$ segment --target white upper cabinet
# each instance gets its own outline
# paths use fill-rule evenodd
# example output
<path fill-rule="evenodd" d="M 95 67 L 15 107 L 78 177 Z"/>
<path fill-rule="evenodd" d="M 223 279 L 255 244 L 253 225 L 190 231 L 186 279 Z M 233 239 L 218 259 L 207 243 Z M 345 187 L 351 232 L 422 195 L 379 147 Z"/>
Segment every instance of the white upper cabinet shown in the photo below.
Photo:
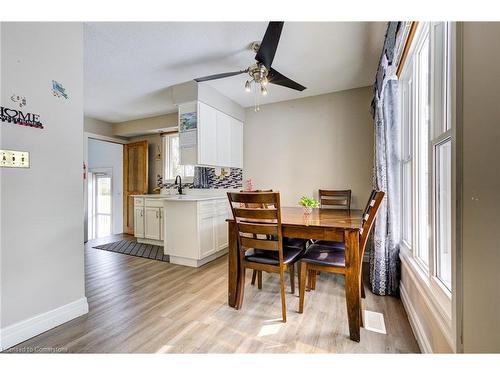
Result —
<path fill-rule="evenodd" d="M 226 167 L 231 166 L 231 150 L 230 146 L 231 136 L 231 117 L 217 110 L 216 123 L 217 121 L 216 142 L 217 166 Z"/>
<path fill-rule="evenodd" d="M 199 133 L 198 138 L 198 164 L 205 165 L 217 165 L 217 110 L 199 101 L 198 110 L 198 129 Z"/>
<path fill-rule="evenodd" d="M 202 102 L 179 105 L 179 116 L 180 122 L 183 117 L 184 112 L 188 118 L 193 107 L 197 107 L 196 125 L 193 127 L 180 126 L 181 141 L 180 156 L 181 164 L 192 164 L 204 166 L 243 168 L 243 123 L 240 121 Z M 192 134 L 196 134 L 195 138 Z"/>
<path fill-rule="evenodd" d="M 230 156 L 231 164 L 228 166 L 235 168 L 243 168 L 243 123 L 240 121 L 230 117 Z"/>

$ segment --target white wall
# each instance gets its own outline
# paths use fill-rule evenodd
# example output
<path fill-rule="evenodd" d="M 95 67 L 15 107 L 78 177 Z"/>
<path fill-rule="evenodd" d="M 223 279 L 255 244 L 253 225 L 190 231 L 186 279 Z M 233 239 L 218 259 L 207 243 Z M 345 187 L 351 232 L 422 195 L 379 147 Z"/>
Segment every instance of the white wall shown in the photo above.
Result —
<path fill-rule="evenodd" d="M 351 189 L 353 196 L 352 208 L 364 208 L 371 190 L 373 158 L 373 121 L 369 112 L 372 92 L 370 87 L 344 91 L 300 99 L 264 105 L 256 112 L 251 108 L 247 109 L 244 130 L 244 179 L 252 178 L 255 189 L 272 188 L 281 192 L 281 202 L 283 206 L 295 206 L 302 195 L 317 196 L 319 189 Z"/>
<path fill-rule="evenodd" d="M 115 137 L 112 124 L 103 121 L 88 117 L 84 117 L 84 131 L 90 133 L 97 134 L 110 137 Z"/>
<path fill-rule="evenodd" d="M 172 128 L 178 127 L 178 115 L 177 112 L 159 116 L 127 121 L 119 123 L 112 124 L 114 136 L 129 137 L 139 136 L 147 134 L 158 134 L 161 130 L 165 131 L 167 129 L 173 130 Z"/>
<path fill-rule="evenodd" d="M 89 172 L 96 168 L 101 168 L 110 169 L 112 173 L 112 233 L 115 234 L 123 233 L 123 145 L 94 139 L 89 139 L 88 144 L 88 164 Z"/>
<path fill-rule="evenodd" d="M 84 313 L 89 309 L 85 297 L 84 274 L 83 227 L 83 187 L 82 172 L 83 150 L 83 36 L 81 23 L 1 23 L 1 105 L 12 108 L 15 104 L 8 99 L 14 93 L 26 96 L 28 103 L 22 110 L 39 114 L 45 128 L 42 130 L 5 123 L 0 123 L 1 139 L 1 148 L 22 150 L 31 152 L 31 167 L 27 169 L 0 169 L 1 187 L 1 340 L 0 347 L 8 347 Z M 69 100 L 54 97 L 50 91 L 53 78 L 62 83 L 68 91 Z"/>
<path fill-rule="evenodd" d="M 500 209 L 500 174 L 499 170 L 500 150 L 500 22 L 474 23 L 465 22 L 463 26 L 463 224 L 462 246 L 463 258 L 463 346 L 464 352 L 500 352 Z"/>

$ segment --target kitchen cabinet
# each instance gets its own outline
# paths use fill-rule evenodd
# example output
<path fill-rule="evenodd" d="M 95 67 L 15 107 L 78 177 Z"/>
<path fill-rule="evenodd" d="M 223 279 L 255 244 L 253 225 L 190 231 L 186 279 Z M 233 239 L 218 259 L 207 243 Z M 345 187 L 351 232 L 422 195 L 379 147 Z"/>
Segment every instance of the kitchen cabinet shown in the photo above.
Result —
<path fill-rule="evenodd" d="M 199 217 L 199 224 L 198 228 L 199 236 L 199 259 L 202 259 L 216 252 L 215 221 L 215 217 L 212 213 Z"/>
<path fill-rule="evenodd" d="M 156 207 L 145 207 L 144 212 L 145 212 L 144 219 L 144 237 L 149 239 L 160 240 L 160 218 L 159 213 L 160 209 Z"/>
<path fill-rule="evenodd" d="M 134 207 L 134 236 L 137 238 L 143 238 L 144 236 L 144 207 Z"/>
<path fill-rule="evenodd" d="M 243 168 L 243 123 L 240 121 L 230 117 L 230 159 L 231 163 L 229 166 L 233 168 Z"/>
<path fill-rule="evenodd" d="M 198 164 L 209 165 L 217 165 L 218 162 L 217 157 L 217 110 L 205 104 L 200 102 L 198 106 Z"/>
<path fill-rule="evenodd" d="M 154 198 L 134 198 L 134 235 L 137 239 L 138 242 L 158 245 L 163 247 L 164 233 L 164 212 L 162 200 Z"/>
<path fill-rule="evenodd" d="M 217 166 L 226 167 L 230 167 L 232 163 L 231 158 L 231 117 L 217 110 L 216 119 L 216 158 Z"/>
<path fill-rule="evenodd" d="M 185 115 L 189 115 L 196 109 L 196 127 L 180 127 L 180 164 L 192 164 L 204 166 L 242 168 L 243 166 L 243 123 L 221 111 L 202 102 L 179 104 L 179 122 Z"/>
<path fill-rule="evenodd" d="M 198 267 L 226 253 L 228 246 L 228 239 L 226 219 L 231 215 L 227 198 L 212 199 L 188 202 L 189 201 L 177 201 L 165 200 L 166 211 L 165 234 L 166 239 L 165 244 L 166 253 L 170 254 L 170 263 L 194 267 Z"/>
<path fill-rule="evenodd" d="M 214 226 L 215 226 L 216 243 L 216 247 L 217 251 L 223 250 L 228 247 L 228 231 L 226 219 L 229 217 L 229 209 L 228 205 L 227 200 L 216 201 L 216 213 Z"/>

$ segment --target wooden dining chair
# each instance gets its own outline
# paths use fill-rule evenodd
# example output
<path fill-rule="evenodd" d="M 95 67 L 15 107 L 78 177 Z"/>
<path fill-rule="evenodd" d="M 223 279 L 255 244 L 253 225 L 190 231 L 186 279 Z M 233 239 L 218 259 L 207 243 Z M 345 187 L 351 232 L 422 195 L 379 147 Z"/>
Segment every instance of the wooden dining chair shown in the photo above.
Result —
<path fill-rule="evenodd" d="M 351 190 L 331 190 L 319 189 L 319 195 L 318 195 L 320 203 L 320 208 L 329 208 L 346 209 L 350 209 L 351 201 Z"/>
<path fill-rule="evenodd" d="M 341 190 L 336 190 L 318 189 L 318 196 L 320 203 L 320 208 L 325 209 L 345 209 L 350 210 L 351 202 L 351 189 Z M 307 290 L 314 290 L 316 285 L 316 279 L 318 272 L 310 270 L 307 281 Z M 318 240 L 313 242 L 318 245 L 325 246 L 336 247 L 343 246 L 343 244 L 335 241 Z"/>
<path fill-rule="evenodd" d="M 240 310 L 243 300 L 246 268 L 280 274 L 280 285 L 283 322 L 286 322 L 286 302 L 284 280 L 284 272 L 292 267 L 300 258 L 303 251 L 299 248 L 284 246 L 281 225 L 281 216 L 280 195 L 276 192 L 251 192 L 235 193 L 227 192 L 238 235 L 239 254 L 240 264 L 240 286 L 236 308 Z M 258 203 L 261 207 L 249 207 Z"/>
<path fill-rule="evenodd" d="M 317 272 L 310 271 L 308 275 L 307 284 L 307 288 L 310 290 L 314 290 L 316 285 L 316 276 Z M 330 247 L 343 249 L 343 243 L 332 241 L 317 241 L 316 244 L 323 246 L 330 246 Z M 362 217 L 366 217 L 365 216 L 370 208 L 370 204 L 375 197 L 375 195 L 377 192 L 376 190 L 372 190 L 368 201 L 364 209 Z M 365 292 L 363 284 L 362 287 L 362 297 L 365 298 Z M 350 204 L 350 199 L 349 202 Z"/>
<path fill-rule="evenodd" d="M 306 276 L 310 271 L 323 271 L 333 273 L 345 274 L 346 269 L 345 260 L 345 249 L 344 245 L 336 247 L 326 246 L 322 246 L 315 243 L 308 247 L 308 251 L 301 257 L 301 266 L 299 290 L 299 313 L 303 313 L 305 296 Z M 360 244 L 359 248 L 360 254 L 359 258 L 361 263 L 359 268 L 360 272 L 359 278 L 361 291 L 363 291 L 362 276 L 362 262 L 368 238 L 371 231 L 380 206 L 384 197 L 385 193 L 381 191 L 373 191 L 370 196 L 365 212 L 362 217 L 362 227 L 360 231 Z"/>
<path fill-rule="evenodd" d="M 284 237 L 283 240 L 284 245 L 290 247 L 295 247 L 299 248 L 304 252 L 305 252 L 309 241 L 305 239 Z M 254 269 L 252 274 L 251 285 L 255 285 L 256 279 L 258 288 L 258 289 L 262 289 L 262 271 Z M 294 294 L 295 292 L 295 269 L 293 265 L 289 268 L 291 288 L 291 293 Z M 255 204 L 250 203 L 248 204 L 244 204 L 245 207 L 250 208 L 264 208 L 269 205 L 259 203 Z M 274 192 L 270 189 L 268 190 L 254 190 L 249 192 Z M 257 238 L 257 235 L 254 235 L 254 238 Z M 244 191 L 240 191 L 241 193 L 246 192 Z"/>

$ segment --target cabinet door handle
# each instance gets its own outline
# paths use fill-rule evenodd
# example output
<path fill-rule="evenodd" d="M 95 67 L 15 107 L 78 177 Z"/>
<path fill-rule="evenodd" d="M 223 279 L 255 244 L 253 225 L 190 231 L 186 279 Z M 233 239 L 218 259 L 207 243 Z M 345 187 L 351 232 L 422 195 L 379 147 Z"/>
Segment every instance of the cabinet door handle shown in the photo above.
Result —
<path fill-rule="evenodd" d="M 141 208 L 140 213 L 141 217 L 143 217 L 143 211 Z"/>
<path fill-rule="evenodd" d="M 158 211 L 156 211 L 156 218 L 159 218 Z"/>

